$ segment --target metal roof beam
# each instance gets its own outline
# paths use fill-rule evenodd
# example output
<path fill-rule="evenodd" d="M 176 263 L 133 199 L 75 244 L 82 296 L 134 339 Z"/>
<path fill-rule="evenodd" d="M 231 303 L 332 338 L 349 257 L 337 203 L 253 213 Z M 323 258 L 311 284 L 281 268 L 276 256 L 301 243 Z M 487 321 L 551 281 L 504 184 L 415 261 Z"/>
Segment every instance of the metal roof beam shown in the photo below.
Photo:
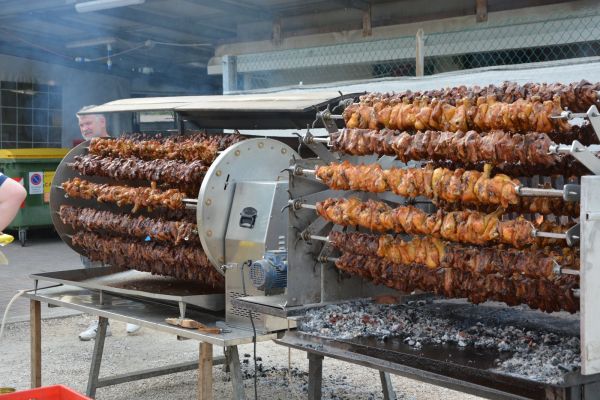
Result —
<path fill-rule="evenodd" d="M 207 27 L 202 25 L 195 19 L 188 18 L 182 19 L 163 15 L 159 15 L 137 9 L 120 8 L 118 9 L 113 9 L 98 11 L 98 13 L 121 19 L 126 20 L 145 25 L 158 27 L 175 32 L 183 33 L 196 36 L 201 40 L 219 39 L 224 36 L 233 36 L 231 30 L 221 30 L 215 26 Z"/>
<path fill-rule="evenodd" d="M 30 0 L 26 1 L 18 0 L 3 2 L 2 7 L 0 7 L 0 17 L 24 14 L 37 11 L 58 10 L 64 12 L 68 10 L 74 10 L 73 4 L 68 5 L 65 0 Z"/>
<path fill-rule="evenodd" d="M 273 13 L 267 9 L 237 1 L 217 0 L 187 0 L 187 1 L 231 15 L 232 14 L 237 16 L 242 15 L 257 20 L 268 20 L 273 17 Z"/>
<path fill-rule="evenodd" d="M 334 0 L 334 3 L 338 4 L 343 7 L 351 9 L 355 9 L 363 11 L 369 11 L 371 6 L 370 2 L 365 0 Z"/>

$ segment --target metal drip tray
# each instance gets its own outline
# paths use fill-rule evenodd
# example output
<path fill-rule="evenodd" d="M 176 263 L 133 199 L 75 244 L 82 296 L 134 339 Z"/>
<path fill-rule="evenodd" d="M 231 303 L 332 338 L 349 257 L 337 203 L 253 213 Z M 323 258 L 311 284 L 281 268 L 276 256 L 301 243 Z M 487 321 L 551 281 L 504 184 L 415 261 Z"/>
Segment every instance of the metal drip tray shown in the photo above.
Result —
<path fill-rule="evenodd" d="M 180 280 L 170 277 L 154 275 L 150 273 L 133 270 L 126 270 L 114 267 L 99 267 L 33 274 L 29 276 L 36 281 L 48 281 L 98 291 L 102 291 L 113 294 L 143 298 L 162 301 L 179 303 L 182 314 L 185 314 L 185 305 L 191 305 L 211 311 L 222 311 L 225 307 L 224 291 L 196 282 Z"/>

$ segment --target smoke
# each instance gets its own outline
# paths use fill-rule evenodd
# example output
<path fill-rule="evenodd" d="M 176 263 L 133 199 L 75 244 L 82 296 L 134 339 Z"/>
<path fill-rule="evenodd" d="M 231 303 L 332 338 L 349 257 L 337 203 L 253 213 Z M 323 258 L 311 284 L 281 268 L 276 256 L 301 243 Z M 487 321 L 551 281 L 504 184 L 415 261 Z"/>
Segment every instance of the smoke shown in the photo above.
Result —
<path fill-rule="evenodd" d="M 75 113 L 85 105 L 98 104 L 129 97 L 220 93 L 217 78 L 207 78 L 206 69 L 197 66 L 207 64 L 205 59 L 212 55 L 210 46 L 179 48 L 158 43 L 190 43 L 190 33 L 152 29 L 158 15 L 147 12 L 147 4 L 135 7 L 124 7 L 103 11 L 80 14 L 75 11 L 73 0 L 59 5 L 55 2 L 24 2 L 3 6 L 0 12 L 2 23 L 0 30 L 0 97 L 2 108 L 16 108 L 10 111 L 4 111 L 0 131 L 0 147 L 38 147 L 55 146 L 72 147 L 73 141 L 81 138 Z M 107 116 L 109 133 L 116 134 L 131 130 L 131 115 Z M 180 68 L 180 61 L 196 66 Z M 141 15 L 144 19 L 132 19 L 132 15 Z M 139 29 L 146 24 L 149 29 Z"/>

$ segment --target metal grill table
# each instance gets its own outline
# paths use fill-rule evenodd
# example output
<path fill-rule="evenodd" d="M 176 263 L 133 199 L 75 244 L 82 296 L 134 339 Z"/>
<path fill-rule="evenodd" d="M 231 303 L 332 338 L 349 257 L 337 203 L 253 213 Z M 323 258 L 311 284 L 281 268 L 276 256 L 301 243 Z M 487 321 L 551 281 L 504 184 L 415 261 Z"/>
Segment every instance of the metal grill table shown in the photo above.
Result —
<path fill-rule="evenodd" d="M 42 383 L 41 378 L 41 303 L 77 310 L 99 317 L 99 327 L 94 349 L 86 394 L 93 399 L 97 388 L 198 368 L 198 399 L 205 400 L 212 399 L 212 366 L 226 363 L 231 373 L 234 399 L 245 399 L 237 346 L 253 342 L 253 331 L 234 327 L 227 327 L 228 332 L 220 334 L 205 334 L 195 330 L 186 329 L 166 324 L 165 319 L 178 315 L 179 310 L 177 305 L 132 298 L 119 297 L 106 293 L 99 294 L 89 290 L 67 285 L 58 285 L 29 291 L 24 295 L 30 299 L 31 353 L 31 388 L 40 387 Z M 181 338 L 200 341 L 198 362 L 173 365 L 161 368 L 150 369 L 111 377 L 99 378 L 99 374 L 108 319 L 129 323 L 171 334 Z M 222 316 L 188 308 L 186 316 L 209 326 L 215 326 L 223 321 Z M 213 358 L 213 345 L 225 347 L 225 357 Z M 261 334 L 256 337 L 256 341 L 267 341 L 276 338 L 276 334 Z"/>

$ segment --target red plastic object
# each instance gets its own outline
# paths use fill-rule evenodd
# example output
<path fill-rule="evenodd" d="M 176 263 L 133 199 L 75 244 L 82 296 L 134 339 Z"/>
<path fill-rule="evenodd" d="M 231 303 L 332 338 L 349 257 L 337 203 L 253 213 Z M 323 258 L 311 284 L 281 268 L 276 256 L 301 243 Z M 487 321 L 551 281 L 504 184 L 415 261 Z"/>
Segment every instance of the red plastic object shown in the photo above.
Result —
<path fill-rule="evenodd" d="M 54 385 L 45 387 L 5 394 L 0 394 L 0 399 L 3 400 L 91 400 L 91 399 L 78 393 L 67 387 L 62 385 Z"/>

